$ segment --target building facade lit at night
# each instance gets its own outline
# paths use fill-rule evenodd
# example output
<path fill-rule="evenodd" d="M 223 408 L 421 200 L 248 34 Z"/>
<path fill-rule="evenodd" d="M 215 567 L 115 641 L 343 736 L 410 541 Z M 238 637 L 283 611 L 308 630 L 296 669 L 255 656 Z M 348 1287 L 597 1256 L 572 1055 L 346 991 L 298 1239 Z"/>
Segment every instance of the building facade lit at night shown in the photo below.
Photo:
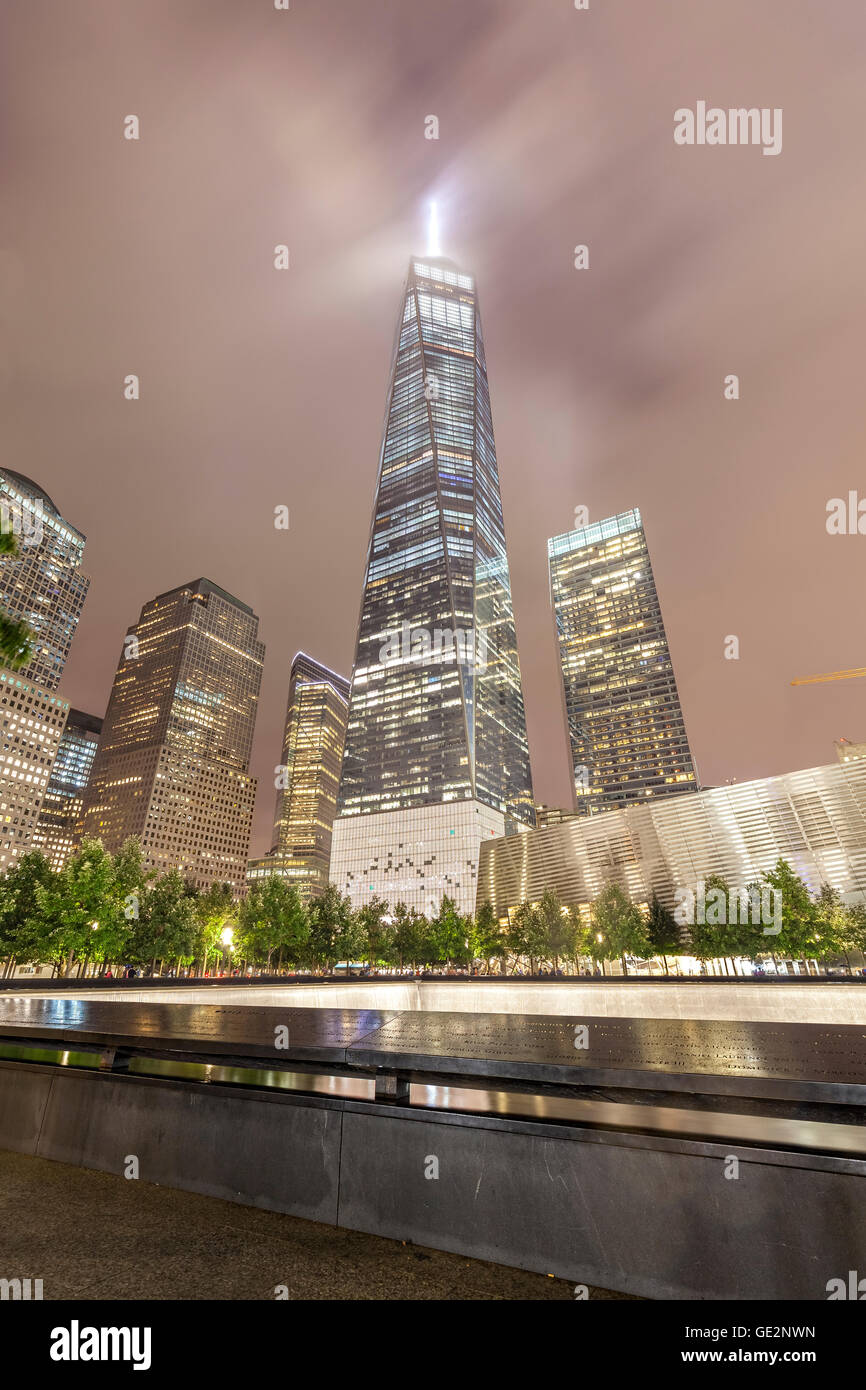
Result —
<path fill-rule="evenodd" d="M 14 621 L 24 621 L 32 634 L 32 653 L 26 665 L 16 672 L 0 667 L 0 871 L 9 867 L 22 853 L 37 847 L 34 838 L 44 797 L 70 706 L 56 693 L 88 592 L 89 580 L 81 568 L 86 537 L 66 521 L 44 489 L 23 475 L 4 468 L 0 473 L 0 528 L 17 536 L 18 554 L 0 556 L 0 609 Z"/>
<path fill-rule="evenodd" d="M 44 490 L 22 474 L 0 469 L 0 524 L 4 530 L 13 530 L 18 540 L 17 556 L 0 556 L 0 610 L 15 620 L 23 620 L 34 634 L 32 657 L 17 674 L 49 691 L 57 690 L 75 635 L 91 580 L 81 570 L 86 537 L 67 522 Z"/>
<path fill-rule="evenodd" d="M 539 901 L 545 888 L 555 889 L 565 905 L 587 909 L 608 882 L 620 883 L 635 903 L 649 904 L 654 892 L 667 908 L 674 909 L 677 890 L 693 890 L 698 882 L 718 874 L 731 888 L 744 889 L 783 857 L 816 894 L 825 883 L 837 890 L 845 902 L 866 905 L 866 760 L 851 760 L 764 779 L 716 787 L 685 797 L 651 799 L 602 816 L 573 818 L 513 840 L 498 840 L 482 847 L 477 904 L 488 898 L 501 919 L 525 901 Z"/>
<path fill-rule="evenodd" d="M 375 892 L 431 912 L 438 906 L 444 879 L 460 903 L 472 904 L 480 839 L 534 824 L 532 785 L 483 338 L 474 279 L 443 258 L 430 256 L 411 261 L 403 298 L 391 374 L 358 633 L 330 879 L 357 904 Z M 385 867 L 412 860 L 398 894 Z"/>
<path fill-rule="evenodd" d="M 350 682 L 300 651 L 292 661 L 281 766 L 278 771 L 280 782 L 276 802 L 273 849 L 266 856 L 248 861 L 247 883 L 276 874 L 295 884 L 304 899 L 321 894 L 328 882 L 333 822 L 336 811 L 346 727 Z"/>
<path fill-rule="evenodd" d="M 31 847 L 43 853 L 55 869 L 60 869 L 79 844 L 85 797 L 102 728 L 102 718 L 74 709 L 70 709 L 42 803 Z"/>
<path fill-rule="evenodd" d="M 258 638 L 258 619 L 250 608 L 204 577 L 159 596 L 144 606 L 138 623 L 128 630 L 118 665 L 86 801 L 84 831 L 115 853 L 129 836 L 140 836 L 145 864 L 163 872 L 175 867 L 198 886 L 227 881 L 239 890 L 244 884 L 256 783 L 248 772 L 265 648 Z"/>
<path fill-rule="evenodd" d="M 635 802 L 696 791 L 697 781 L 641 517 L 636 509 L 550 539 L 548 546 L 551 597 L 559 646 L 567 722 L 574 772 L 575 807 L 581 816 L 610 811 Z"/>

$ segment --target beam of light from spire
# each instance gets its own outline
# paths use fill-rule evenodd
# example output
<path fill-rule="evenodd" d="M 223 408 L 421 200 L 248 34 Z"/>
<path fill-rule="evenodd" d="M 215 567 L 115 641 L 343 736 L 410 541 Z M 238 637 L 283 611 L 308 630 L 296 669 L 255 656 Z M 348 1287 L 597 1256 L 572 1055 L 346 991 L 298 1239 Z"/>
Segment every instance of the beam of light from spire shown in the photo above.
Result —
<path fill-rule="evenodd" d="M 431 200 L 430 207 L 428 227 L 427 255 L 431 257 L 441 257 L 441 250 L 439 236 L 439 227 L 437 203 Z"/>

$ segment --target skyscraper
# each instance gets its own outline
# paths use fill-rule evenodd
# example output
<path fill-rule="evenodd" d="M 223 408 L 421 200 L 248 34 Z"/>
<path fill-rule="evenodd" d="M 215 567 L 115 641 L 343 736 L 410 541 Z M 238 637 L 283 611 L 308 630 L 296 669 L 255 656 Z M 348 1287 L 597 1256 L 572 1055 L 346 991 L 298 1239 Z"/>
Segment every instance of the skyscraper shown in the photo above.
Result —
<path fill-rule="evenodd" d="M 483 337 L 474 280 L 445 258 L 427 255 L 410 262 L 393 357 L 357 641 L 337 818 L 334 827 L 331 879 L 358 904 L 373 892 L 433 912 L 445 893 L 467 907 L 473 904 L 480 841 L 534 823 L 532 787 Z"/>
<path fill-rule="evenodd" d="M 30 848 L 41 851 L 56 869 L 60 869 L 78 845 L 84 808 L 84 800 L 102 728 L 102 719 L 75 709 L 70 709 L 42 803 Z"/>
<path fill-rule="evenodd" d="M 248 862 L 247 883 L 276 873 L 296 884 L 303 898 L 319 895 L 327 885 L 333 824 L 335 816 L 346 727 L 350 682 L 302 652 L 296 653 L 291 666 L 288 701 L 274 825 L 274 846 L 269 855 Z"/>
<path fill-rule="evenodd" d="M 80 569 L 86 537 L 67 522 L 44 490 L 23 475 L 4 469 L 0 471 L 0 528 L 14 531 L 18 541 L 18 555 L 0 557 L 0 611 L 28 624 L 35 637 L 31 659 L 17 674 L 52 692 L 57 689 L 78 624 L 90 582 Z"/>
<path fill-rule="evenodd" d="M 24 621 L 33 635 L 32 653 L 27 665 L 17 672 L 0 668 L 0 871 L 9 867 L 19 855 L 31 848 L 42 801 L 70 707 L 56 693 L 90 583 L 81 570 L 85 537 L 65 520 L 45 490 L 25 476 L 4 468 L 0 473 L 0 529 L 16 534 L 19 554 L 0 556 L 0 610 L 16 621 Z"/>
<path fill-rule="evenodd" d="M 559 644 L 567 719 L 573 762 L 577 813 L 587 815 L 658 797 L 696 791 L 697 781 L 640 515 L 636 509 L 551 539 L 548 543 L 551 595 Z"/>
<path fill-rule="evenodd" d="M 224 880 L 240 888 L 244 881 L 256 784 L 248 772 L 265 648 L 258 638 L 258 619 L 250 608 L 208 580 L 201 578 L 155 598 L 143 607 L 138 623 L 127 630 L 87 795 L 84 833 L 101 838 L 106 847 L 115 852 L 129 835 L 141 837 L 146 864 L 163 871 L 176 868 L 200 887 Z"/>

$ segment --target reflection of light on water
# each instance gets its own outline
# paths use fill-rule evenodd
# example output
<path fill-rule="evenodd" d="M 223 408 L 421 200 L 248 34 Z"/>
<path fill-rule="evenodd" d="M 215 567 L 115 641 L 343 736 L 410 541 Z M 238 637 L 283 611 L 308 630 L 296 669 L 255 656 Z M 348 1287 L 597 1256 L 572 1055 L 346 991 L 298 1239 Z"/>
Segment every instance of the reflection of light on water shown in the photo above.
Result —
<path fill-rule="evenodd" d="M 663 981 L 623 983 L 620 977 L 607 977 L 604 982 L 581 983 L 579 979 L 526 983 L 466 980 L 456 984 L 448 981 L 396 979 L 390 982 L 366 981 L 231 987 L 194 985 L 151 989 L 96 990 L 84 988 L 72 995 L 39 990 L 39 994 L 4 996 L 4 1008 L 13 1002 L 25 1021 L 32 1012 L 34 1000 L 52 1000 L 62 1005 L 62 1019 L 72 1023 L 82 1017 L 82 1001 L 196 1005 L 208 1009 L 231 1006 L 353 1009 L 369 1011 L 372 1017 L 378 1011 L 486 1013 L 660 1019 L 709 1019 L 738 1022 L 866 1023 L 866 988 L 803 981 L 780 987 L 757 982 L 714 981 L 711 976 L 689 983 Z"/>

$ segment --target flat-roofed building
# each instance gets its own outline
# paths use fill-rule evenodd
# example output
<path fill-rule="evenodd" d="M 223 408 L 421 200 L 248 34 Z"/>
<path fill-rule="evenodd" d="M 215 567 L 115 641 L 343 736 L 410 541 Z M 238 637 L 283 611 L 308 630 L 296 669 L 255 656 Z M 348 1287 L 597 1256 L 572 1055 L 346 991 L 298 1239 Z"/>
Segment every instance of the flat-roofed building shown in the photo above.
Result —
<path fill-rule="evenodd" d="M 0 611 L 16 622 L 24 622 L 32 635 L 30 659 L 17 671 L 0 667 L 0 871 L 5 870 L 22 854 L 38 846 L 34 839 L 51 771 L 59 747 L 70 705 L 56 694 L 89 587 L 89 580 L 81 568 L 86 537 L 66 520 L 44 488 L 22 474 L 0 468 L 0 529 L 15 534 L 18 554 L 0 556 Z"/>
<path fill-rule="evenodd" d="M 635 509 L 550 539 L 548 546 L 551 594 L 559 646 L 568 731 L 572 754 L 576 810 L 582 816 L 606 812 L 628 804 L 696 791 L 697 781 L 640 512 Z"/>
<path fill-rule="evenodd" d="M 836 888 L 847 903 L 866 903 L 866 760 L 855 760 L 702 791 L 690 796 L 655 800 L 597 816 L 576 818 L 516 837 L 495 839 L 482 844 L 477 899 L 478 906 L 488 898 L 501 919 L 524 901 L 539 901 L 545 888 L 555 889 L 566 906 L 588 907 L 608 881 L 619 883 L 636 903 L 649 903 L 654 892 L 669 909 L 677 905 L 677 890 L 688 891 L 713 874 L 719 874 L 731 888 L 743 889 L 783 857 L 816 893 L 824 883 Z"/>
<path fill-rule="evenodd" d="M 252 609 L 204 577 L 159 596 L 144 605 L 139 621 L 126 633 L 86 799 L 83 833 L 99 838 L 114 853 L 130 835 L 141 838 L 145 863 L 161 872 L 176 868 L 200 888 L 221 881 L 243 889 L 256 785 L 248 773 L 265 650 L 258 638 L 258 620 Z"/>
<path fill-rule="evenodd" d="M 80 843 L 84 802 L 102 727 L 102 718 L 74 709 L 70 709 L 35 827 L 31 848 L 42 852 L 55 869 L 60 869 Z"/>
<path fill-rule="evenodd" d="M 332 830 L 336 810 L 348 710 L 350 682 L 303 652 L 298 652 L 292 661 L 281 764 L 277 767 L 278 786 L 274 830 L 274 845 L 269 854 L 249 861 L 247 868 L 248 886 L 260 879 L 276 875 L 293 882 L 304 900 L 320 895 L 328 883 Z"/>

